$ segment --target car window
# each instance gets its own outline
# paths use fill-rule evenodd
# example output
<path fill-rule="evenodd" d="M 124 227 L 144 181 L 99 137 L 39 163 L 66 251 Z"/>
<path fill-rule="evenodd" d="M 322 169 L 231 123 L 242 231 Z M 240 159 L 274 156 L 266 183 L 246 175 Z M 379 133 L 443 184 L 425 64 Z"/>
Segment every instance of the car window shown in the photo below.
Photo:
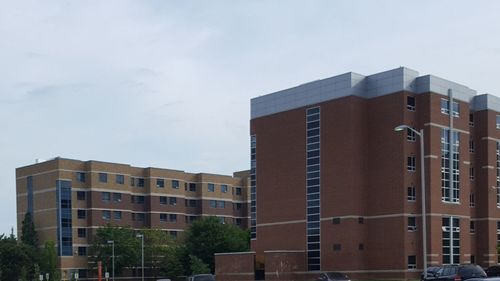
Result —
<path fill-rule="evenodd" d="M 214 276 L 209 276 L 209 275 L 207 276 L 198 276 L 194 278 L 194 281 L 213 281 L 216 280 L 212 277 Z"/>
<path fill-rule="evenodd" d="M 446 276 L 453 274 L 451 272 L 451 267 L 447 266 L 445 267 L 444 267 L 443 271 L 443 275 Z"/>
<path fill-rule="evenodd" d="M 437 272 L 436 273 L 437 276 L 439 276 L 443 275 L 444 271 L 444 268 L 439 268 Z"/>

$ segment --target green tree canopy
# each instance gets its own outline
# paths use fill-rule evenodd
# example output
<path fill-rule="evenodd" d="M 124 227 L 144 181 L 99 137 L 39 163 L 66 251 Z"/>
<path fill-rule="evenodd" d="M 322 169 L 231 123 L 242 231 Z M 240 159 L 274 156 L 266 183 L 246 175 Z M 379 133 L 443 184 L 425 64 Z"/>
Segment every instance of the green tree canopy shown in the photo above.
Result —
<path fill-rule="evenodd" d="M 211 271 L 214 272 L 214 253 L 239 252 L 249 250 L 250 238 L 249 232 L 231 224 L 222 224 L 217 217 L 209 217 L 195 221 L 185 233 L 185 245 L 187 254 L 195 256 L 203 261 L 204 263 L 209 265 Z"/>
<path fill-rule="evenodd" d="M 144 235 L 144 241 L 145 247 L 144 251 L 145 261 L 146 265 L 151 268 L 151 273 L 154 278 L 157 278 L 163 258 L 167 254 L 168 248 L 175 244 L 169 235 L 164 231 L 156 229 L 145 229 L 141 231 Z"/>
<path fill-rule="evenodd" d="M 44 247 L 41 253 L 40 264 L 40 272 L 45 275 L 47 273 L 49 273 L 49 276 L 52 276 L 53 280 L 57 280 L 61 277 L 59 277 L 59 272 L 57 269 L 57 254 L 54 241 L 45 241 Z"/>
<path fill-rule="evenodd" d="M 21 239 L 22 243 L 33 248 L 34 249 L 38 250 L 39 243 L 38 238 L 37 231 L 36 233 L 35 227 L 32 216 L 30 212 L 27 212 L 22 222 L 22 228 Z"/>
<path fill-rule="evenodd" d="M 24 272 L 25 274 L 28 268 L 31 263 L 31 259 L 28 253 L 28 247 L 22 243 L 18 243 L 17 239 L 12 235 L 9 237 L 5 237 L 4 235 L 0 235 L 0 281 L 7 281 L 18 280 Z"/>
<path fill-rule="evenodd" d="M 90 258 L 96 265 L 98 261 L 102 261 L 103 267 L 107 269 L 111 274 L 112 270 L 112 245 L 107 242 L 110 241 L 114 241 L 115 261 L 115 273 L 118 277 L 120 275 L 124 267 L 137 266 L 140 262 L 141 241 L 136 236 L 135 231 L 129 227 L 119 227 L 108 224 L 106 226 L 98 228 L 96 234 L 93 238 L 92 244 L 90 248 Z"/>

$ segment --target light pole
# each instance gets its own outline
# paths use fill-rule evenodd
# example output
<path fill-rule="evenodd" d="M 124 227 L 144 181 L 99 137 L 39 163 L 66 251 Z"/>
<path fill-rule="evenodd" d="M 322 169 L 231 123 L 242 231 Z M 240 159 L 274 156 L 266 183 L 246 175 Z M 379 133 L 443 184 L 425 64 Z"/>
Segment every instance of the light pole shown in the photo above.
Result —
<path fill-rule="evenodd" d="M 395 126 L 394 131 L 398 132 L 406 129 L 411 131 L 418 135 L 420 139 L 420 155 L 421 169 L 420 167 L 421 173 L 420 172 L 421 180 L 421 188 L 422 222 L 422 228 L 423 266 L 423 274 L 425 279 L 427 276 L 427 251 L 426 228 L 426 206 L 425 199 L 426 201 L 425 192 L 425 181 L 424 148 L 424 130 L 422 129 L 419 131 L 409 126 L 405 125 L 400 125 L 396 127 Z"/>
<path fill-rule="evenodd" d="M 112 245 L 112 280 L 114 281 L 115 279 L 115 255 L 114 251 L 115 245 L 113 240 L 109 240 L 108 242 L 107 240 L 107 243 Z"/>
<path fill-rule="evenodd" d="M 144 235 L 142 234 L 137 234 L 136 236 L 137 238 L 141 238 L 141 248 L 142 264 L 142 281 L 144 281 Z"/>

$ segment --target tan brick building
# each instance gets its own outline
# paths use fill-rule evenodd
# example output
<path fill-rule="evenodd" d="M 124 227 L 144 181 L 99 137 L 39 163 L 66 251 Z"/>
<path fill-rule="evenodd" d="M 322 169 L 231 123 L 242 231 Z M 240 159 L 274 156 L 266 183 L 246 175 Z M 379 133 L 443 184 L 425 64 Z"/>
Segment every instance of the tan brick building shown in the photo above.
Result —
<path fill-rule="evenodd" d="M 427 260 L 429 265 L 475 262 L 484 267 L 498 263 L 497 247 L 500 237 L 500 98 L 488 94 L 480 95 L 468 87 L 430 75 L 421 76 L 415 71 L 402 67 L 369 76 L 350 73 L 312 82 L 253 99 L 251 106 L 251 219 L 252 249 L 259 257 L 276 250 L 303 252 L 305 266 L 297 265 L 311 274 L 320 271 L 346 271 L 356 278 L 417 278 L 423 267 L 422 245 L 420 161 L 419 136 L 410 131 L 394 132 L 395 126 L 404 125 L 424 130 L 426 178 Z"/>
<path fill-rule="evenodd" d="M 238 172 L 231 176 L 200 173 L 195 174 L 174 170 L 155 168 L 139 168 L 124 164 L 119 164 L 96 161 L 82 161 L 59 158 L 16 169 L 18 235 L 21 235 L 21 224 L 26 212 L 32 212 L 41 243 L 48 240 L 55 241 L 58 250 L 59 264 L 63 277 L 69 277 L 77 271 L 82 280 L 87 274 L 88 263 L 87 252 L 91 237 L 99 226 L 109 223 L 136 228 L 153 228 L 165 230 L 175 238 L 183 232 L 190 223 L 202 216 L 216 216 L 226 223 L 234 223 L 244 228 L 248 227 L 248 172 Z"/>

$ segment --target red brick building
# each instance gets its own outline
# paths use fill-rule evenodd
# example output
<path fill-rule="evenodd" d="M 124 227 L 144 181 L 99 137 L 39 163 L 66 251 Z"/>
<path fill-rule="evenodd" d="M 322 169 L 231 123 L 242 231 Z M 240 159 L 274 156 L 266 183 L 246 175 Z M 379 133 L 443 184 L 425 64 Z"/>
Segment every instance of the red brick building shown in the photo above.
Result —
<path fill-rule="evenodd" d="M 415 71 L 405 68 L 399 68 L 368 76 L 350 73 L 308 83 L 292 88 L 255 98 L 251 102 L 251 220 L 252 250 L 260 257 L 271 251 L 303 251 L 306 274 L 321 271 L 345 271 L 356 277 L 382 277 L 413 278 L 419 275 L 423 267 L 420 162 L 419 136 L 409 130 L 399 133 L 394 131 L 395 126 L 406 125 L 424 132 L 424 155 L 426 193 L 427 257 L 428 265 L 463 263 L 476 263 L 484 267 L 498 263 L 497 248 L 500 230 L 500 158 L 499 154 L 500 130 L 500 98 L 486 94 L 481 96 L 468 87 L 430 75 L 421 76 Z"/>

